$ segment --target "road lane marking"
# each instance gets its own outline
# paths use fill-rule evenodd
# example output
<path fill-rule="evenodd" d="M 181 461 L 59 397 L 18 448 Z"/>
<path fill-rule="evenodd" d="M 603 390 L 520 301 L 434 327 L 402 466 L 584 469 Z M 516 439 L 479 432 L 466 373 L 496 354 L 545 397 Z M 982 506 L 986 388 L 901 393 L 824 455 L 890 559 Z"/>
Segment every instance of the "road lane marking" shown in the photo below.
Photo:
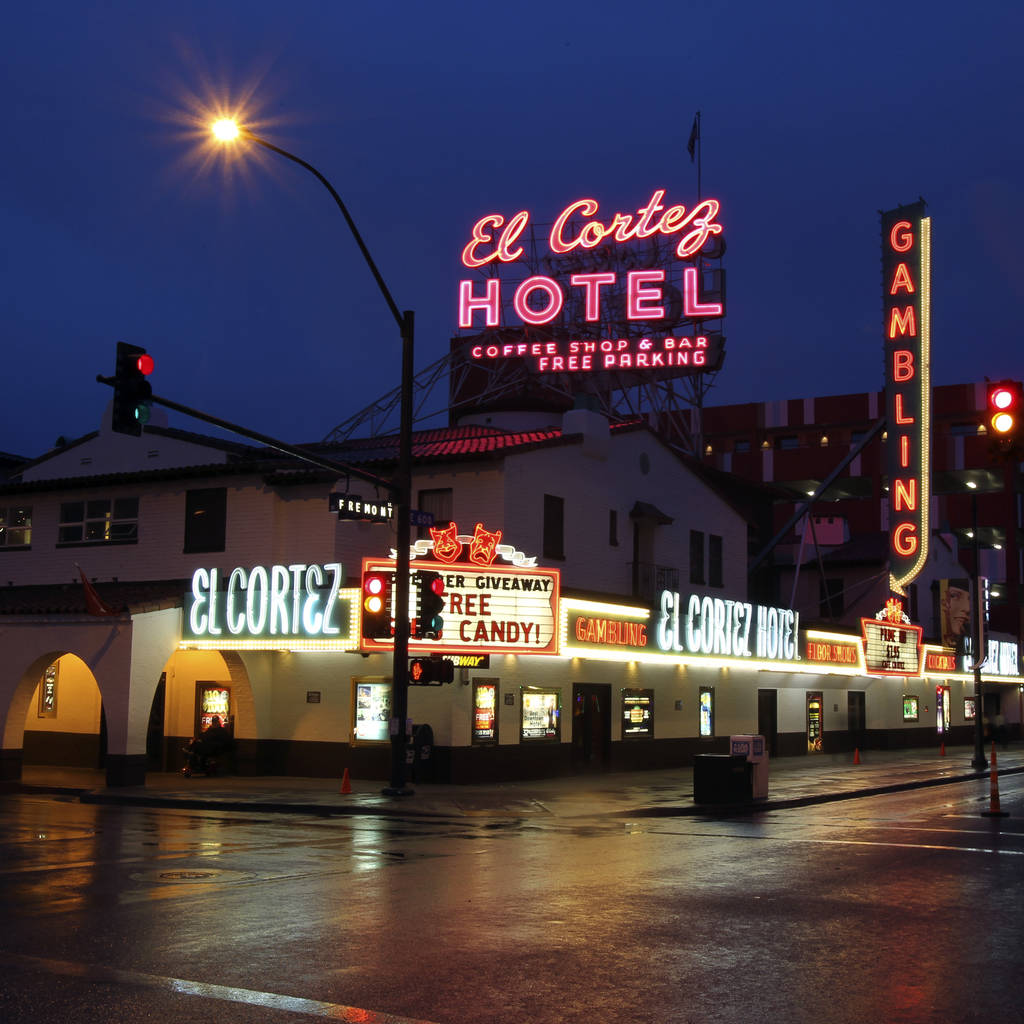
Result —
<path fill-rule="evenodd" d="M 205 983 L 98 965 L 83 964 L 5 952 L 0 954 L 3 962 L 66 976 L 73 976 L 86 979 L 164 989 L 176 993 L 245 1004 L 277 1010 L 327 1018 L 351 1024 L 433 1024 L 428 1021 L 416 1018 L 410 1018 L 339 1004 L 241 988 Z"/>

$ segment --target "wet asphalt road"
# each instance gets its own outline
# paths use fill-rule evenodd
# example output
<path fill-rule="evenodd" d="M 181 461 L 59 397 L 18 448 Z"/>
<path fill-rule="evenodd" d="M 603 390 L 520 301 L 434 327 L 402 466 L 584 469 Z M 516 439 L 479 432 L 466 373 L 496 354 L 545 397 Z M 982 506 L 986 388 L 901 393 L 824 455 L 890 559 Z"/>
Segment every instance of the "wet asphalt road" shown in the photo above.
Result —
<path fill-rule="evenodd" d="M 84 805 L 67 798 L 21 795 L 0 797 L 0 1020 L 7 1022 L 277 1022 L 322 1019 L 398 1024 L 402 1022 L 722 1022 L 1024 1021 L 1016 984 L 1024 954 L 1024 775 L 1001 782 L 1002 820 L 983 818 L 990 790 L 983 780 L 906 793 L 728 818 L 588 819 L 500 816 L 454 819 L 312 818 Z"/>

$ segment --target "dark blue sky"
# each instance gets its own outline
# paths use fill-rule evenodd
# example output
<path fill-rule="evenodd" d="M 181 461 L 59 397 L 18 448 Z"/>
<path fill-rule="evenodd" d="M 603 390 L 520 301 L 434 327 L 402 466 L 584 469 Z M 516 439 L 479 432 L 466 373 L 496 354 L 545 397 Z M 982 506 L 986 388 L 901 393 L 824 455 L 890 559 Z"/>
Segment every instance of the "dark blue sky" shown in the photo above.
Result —
<path fill-rule="evenodd" d="M 146 346 L 156 359 L 156 393 L 293 441 L 314 441 L 397 384 L 400 345 L 393 322 L 329 195 L 304 171 L 266 153 L 230 168 L 203 156 L 197 114 L 245 102 L 257 131 L 319 167 L 344 197 L 400 307 L 417 311 L 417 369 L 443 356 L 454 329 L 459 257 L 473 223 L 486 212 L 528 210 L 548 222 L 573 199 L 592 194 L 606 211 L 634 209 L 662 186 L 675 203 L 696 199 L 696 174 L 685 148 L 695 110 L 703 116 L 703 193 L 720 198 L 728 246 L 727 359 L 709 400 L 717 403 L 872 390 L 882 385 L 879 210 L 925 197 L 933 220 L 933 380 L 938 384 L 1024 374 L 1018 319 L 1024 293 L 1022 8 L 1012 4 L 858 3 L 521 2 L 509 8 L 466 2 L 351 2 L 59 3 L 6 11 L 0 66 L 3 159 L 0 163 L 0 323 L 6 356 L 0 404 L 0 449 L 32 455 L 96 427 L 110 391 L 93 382 L 96 372 L 111 373 L 118 338 Z"/>

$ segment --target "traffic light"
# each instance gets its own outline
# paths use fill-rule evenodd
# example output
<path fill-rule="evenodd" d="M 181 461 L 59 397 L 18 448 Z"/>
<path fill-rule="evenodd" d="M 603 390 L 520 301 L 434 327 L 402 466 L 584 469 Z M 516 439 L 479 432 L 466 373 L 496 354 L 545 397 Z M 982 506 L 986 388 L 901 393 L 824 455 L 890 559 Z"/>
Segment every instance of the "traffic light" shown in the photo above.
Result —
<path fill-rule="evenodd" d="M 377 571 L 363 573 L 362 594 L 361 634 L 363 638 L 391 638 L 393 634 L 389 607 L 391 596 L 391 574 Z"/>
<path fill-rule="evenodd" d="M 986 431 L 993 440 L 995 450 L 1005 453 L 1011 451 L 1024 437 L 1024 389 L 1019 381 L 1007 380 L 988 384 L 987 391 Z"/>
<path fill-rule="evenodd" d="M 450 659 L 431 657 L 411 659 L 409 669 L 409 681 L 414 685 L 435 685 L 454 682 L 454 662 Z"/>
<path fill-rule="evenodd" d="M 442 613 L 445 608 L 445 590 L 443 577 L 439 572 L 421 570 L 414 575 L 417 592 L 417 638 L 436 640 L 441 636 L 444 624 Z"/>
<path fill-rule="evenodd" d="M 143 348 L 123 342 L 117 342 L 117 350 L 111 425 L 113 431 L 140 437 L 143 425 L 149 421 L 151 407 L 152 387 L 146 377 L 154 369 L 154 361 Z"/>

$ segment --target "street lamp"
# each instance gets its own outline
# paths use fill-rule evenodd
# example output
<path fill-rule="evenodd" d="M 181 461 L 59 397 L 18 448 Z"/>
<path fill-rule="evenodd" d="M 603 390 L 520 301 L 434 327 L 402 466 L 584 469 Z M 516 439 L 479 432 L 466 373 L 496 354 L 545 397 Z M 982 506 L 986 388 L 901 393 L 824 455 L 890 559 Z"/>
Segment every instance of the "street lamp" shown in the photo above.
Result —
<path fill-rule="evenodd" d="M 328 191 L 342 214 L 398 326 L 402 342 L 399 447 L 398 465 L 391 487 L 396 506 L 397 534 L 396 580 L 394 589 L 395 623 L 394 633 L 391 738 L 391 784 L 383 790 L 384 795 L 400 796 L 413 794 L 406 786 L 405 741 L 405 725 L 408 713 L 408 669 L 410 554 L 411 532 L 410 519 L 411 495 L 413 362 L 414 346 L 414 312 L 399 310 L 346 206 L 330 182 L 312 165 L 291 153 L 254 134 L 231 119 L 223 118 L 211 125 L 211 130 L 218 141 L 226 143 L 241 139 L 254 143 L 297 164 L 313 174 Z"/>

